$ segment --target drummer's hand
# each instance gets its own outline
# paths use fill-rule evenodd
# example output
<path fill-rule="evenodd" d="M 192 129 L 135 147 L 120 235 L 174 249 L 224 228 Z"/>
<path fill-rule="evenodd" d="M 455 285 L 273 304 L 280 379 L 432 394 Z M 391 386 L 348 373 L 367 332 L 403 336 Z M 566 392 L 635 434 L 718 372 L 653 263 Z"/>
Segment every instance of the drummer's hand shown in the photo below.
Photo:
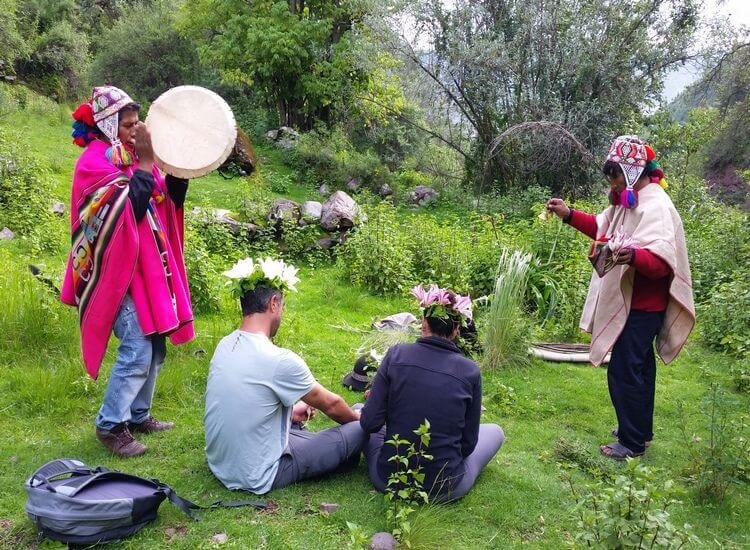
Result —
<path fill-rule="evenodd" d="M 135 136 L 135 151 L 139 159 L 140 168 L 150 172 L 143 167 L 144 163 L 149 164 L 153 164 L 154 156 L 150 132 L 147 126 L 142 122 L 137 122 L 134 132 Z"/>

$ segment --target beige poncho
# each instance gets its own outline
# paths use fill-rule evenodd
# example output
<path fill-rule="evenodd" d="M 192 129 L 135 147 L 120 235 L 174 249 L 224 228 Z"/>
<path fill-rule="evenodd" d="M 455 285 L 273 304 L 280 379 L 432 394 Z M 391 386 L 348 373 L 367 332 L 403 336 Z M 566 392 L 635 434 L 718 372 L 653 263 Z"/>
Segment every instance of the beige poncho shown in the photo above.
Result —
<path fill-rule="evenodd" d="M 685 238 L 681 219 L 669 197 L 659 185 L 649 184 L 639 192 L 638 205 L 632 209 L 611 206 L 597 216 L 597 234 L 610 237 L 619 229 L 633 238 L 637 247 L 644 248 L 658 256 L 668 264 L 673 274 L 669 290 L 669 299 L 664 322 L 656 343 L 658 354 L 665 363 L 671 362 L 678 354 L 685 343 L 695 323 L 695 311 Z M 579 327 L 592 334 L 590 361 L 597 366 L 601 364 L 623 330 L 630 310 L 635 270 L 627 265 L 616 266 L 602 278 L 593 272 Z"/>

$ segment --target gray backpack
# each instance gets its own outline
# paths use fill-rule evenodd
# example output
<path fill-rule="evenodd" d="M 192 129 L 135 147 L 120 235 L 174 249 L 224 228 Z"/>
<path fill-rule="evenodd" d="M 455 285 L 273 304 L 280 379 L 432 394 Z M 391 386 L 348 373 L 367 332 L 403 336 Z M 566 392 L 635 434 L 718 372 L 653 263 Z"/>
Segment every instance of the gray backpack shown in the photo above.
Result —
<path fill-rule="evenodd" d="M 40 468 L 26 481 L 25 486 L 28 496 L 26 507 L 27 514 L 41 535 L 50 539 L 73 545 L 88 545 L 121 539 L 133 534 L 155 519 L 160 505 L 166 498 L 192 518 L 198 519 L 192 510 L 206 508 L 248 506 L 263 509 L 267 507 L 267 503 L 256 501 L 216 502 L 207 507 L 200 506 L 179 496 L 168 486 L 155 479 L 150 480 L 121 472 L 109 470 L 101 466 L 91 470 L 83 461 L 75 459 L 60 459 L 49 462 Z"/>

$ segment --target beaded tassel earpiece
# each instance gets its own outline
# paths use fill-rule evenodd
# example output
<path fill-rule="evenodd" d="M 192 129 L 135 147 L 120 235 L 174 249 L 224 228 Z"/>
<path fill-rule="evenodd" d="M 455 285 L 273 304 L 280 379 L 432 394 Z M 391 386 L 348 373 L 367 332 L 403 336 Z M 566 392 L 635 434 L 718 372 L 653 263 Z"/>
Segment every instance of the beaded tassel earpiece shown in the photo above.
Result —
<path fill-rule="evenodd" d="M 101 130 L 110 140 L 111 145 L 107 149 L 105 153 L 107 160 L 117 167 L 123 167 L 133 165 L 133 159 L 131 154 L 124 146 L 118 138 L 119 118 L 119 114 L 115 114 L 107 118 L 99 121 L 98 125 Z"/>

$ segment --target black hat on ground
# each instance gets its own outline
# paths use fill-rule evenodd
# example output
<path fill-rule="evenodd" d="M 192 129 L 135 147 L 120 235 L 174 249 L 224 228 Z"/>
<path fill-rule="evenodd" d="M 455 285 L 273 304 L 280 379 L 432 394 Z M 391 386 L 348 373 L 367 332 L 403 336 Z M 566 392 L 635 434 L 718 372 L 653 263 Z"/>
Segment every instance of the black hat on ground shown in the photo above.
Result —
<path fill-rule="evenodd" d="M 372 384 L 373 376 L 367 375 L 368 371 L 373 373 L 377 370 L 378 362 L 368 353 L 360 356 L 355 363 L 352 371 L 344 376 L 342 380 L 343 385 L 354 391 L 364 391 Z"/>

